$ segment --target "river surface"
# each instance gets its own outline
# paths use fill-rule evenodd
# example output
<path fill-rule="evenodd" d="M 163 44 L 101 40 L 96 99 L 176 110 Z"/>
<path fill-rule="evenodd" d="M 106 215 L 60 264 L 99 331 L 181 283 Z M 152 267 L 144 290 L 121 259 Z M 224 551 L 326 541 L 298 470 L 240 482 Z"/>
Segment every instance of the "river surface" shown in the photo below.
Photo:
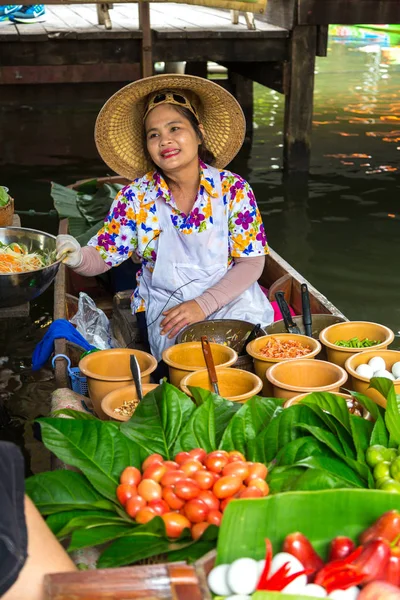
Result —
<path fill-rule="evenodd" d="M 230 168 L 251 181 L 263 216 L 270 245 L 321 291 L 350 319 L 364 319 L 386 324 L 396 332 L 396 345 L 400 346 L 400 271 L 399 266 L 400 200 L 399 166 L 400 152 L 400 40 L 375 37 L 351 38 L 358 30 L 340 27 L 330 36 L 328 57 L 317 59 L 316 72 L 311 168 L 308 180 L 292 176 L 284 180 L 282 174 L 283 97 L 256 84 L 253 143 L 241 151 Z M 47 412 L 49 395 L 53 385 L 49 370 L 34 374 L 30 371 L 30 356 L 50 317 L 52 306 L 52 295 L 50 290 L 31 305 L 31 316 L 18 338 L 14 329 L 0 324 L 0 386 L 0 437 L 14 439 L 25 447 L 27 455 L 35 458 L 26 469 L 36 471 L 46 468 L 46 458 L 37 456 L 29 420 Z M 2 168 L 2 184 L 8 185 L 20 211 L 34 209 L 46 212 L 52 210 L 49 181 L 67 184 L 81 178 L 106 175 L 107 171 L 102 163 L 80 161 L 67 168 L 42 167 L 33 169 Z M 23 225 L 56 233 L 58 220 L 53 216 L 33 216 L 22 214 Z"/>

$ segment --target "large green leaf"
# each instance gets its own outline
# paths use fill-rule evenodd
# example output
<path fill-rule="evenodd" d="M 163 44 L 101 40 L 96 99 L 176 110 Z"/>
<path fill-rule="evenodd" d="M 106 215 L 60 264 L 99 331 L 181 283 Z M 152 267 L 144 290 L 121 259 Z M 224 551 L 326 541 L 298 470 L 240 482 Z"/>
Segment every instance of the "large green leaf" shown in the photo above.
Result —
<path fill-rule="evenodd" d="M 193 396 L 195 402 L 197 406 L 200 406 L 206 402 L 211 398 L 213 402 L 215 410 L 215 433 L 216 445 L 218 446 L 228 425 L 234 416 L 240 409 L 242 405 L 239 403 L 231 402 L 212 392 L 201 388 L 189 386 L 189 388 Z"/>
<path fill-rule="evenodd" d="M 294 466 L 290 467 L 279 467 L 273 471 L 268 479 L 271 493 L 275 494 L 280 492 L 297 491 L 310 491 L 336 489 L 354 487 L 354 485 L 350 484 L 344 479 L 325 469 L 312 468 L 306 468 L 299 466 Z"/>
<path fill-rule="evenodd" d="M 84 529 L 78 529 L 73 531 L 68 549 L 69 552 L 84 548 L 100 545 L 119 539 L 119 538 L 130 534 L 132 530 L 132 525 L 120 523 L 121 524 L 101 525 L 96 527 Z"/>
<path fill-rule="evenodd" d="M 388 448 L 389 442 L 389 437 L 385 422 L 385 410 L 379 406 L 368 397 L 359 393 L 351 391 L 352 396 L 366 408 L 375 422 L 372 431 L 369 442 L 369 445 L 382 445 Z"/>
<path fill-rule="evenodd" d="M 385 378 L 377 378 L 373 377 L 370 382 L 370 387 L 378 391 L 386 398 L 387 402 L 385 417 L 386 426 L 389 433 L 389 446 L 400 446 L 400 396 L 397 396 L 392 382 Z"/>
<path fill-rule="evenodd" d="M 359 534 L 385 512 L 392 509 L 400 510 L 400 495 L 374 490 L 345 489 L 347 490 L 328 490 L 316 492 L 295 492 L 273 495 L 257 500 L 236 500 L 230 503 L 225 510 L 218 539 L 217 558 L 218 564 L 232 562 L 236 559 L 244 556 L 260 559 L 265 558 L 265 538 L 270 538 L 275 552 L 281 551 L 284 539 L 289 533 L 300 531 L 309 538 L 318 553 L 326 557 L 329 542 L 336 536 L 345 534 L 355 540 Z"/>
<path fill-rule="evenodd" d="M 307 405 L 315 412 L 315 413 L 325 425 L 327 430 L 328 430 L 339 440 L 344 455 L 354 458 L 356 457 L 356 452 L 352 437 L 347 431 L 346 429 L 337 418 L 316 404 L 307 404 L 307 402 L 301 403 Z"/>
<path fill-rule="evenodd" d="M 130 420 L 121 425 L 121 432 L 136 443 L 141 448 L 141 459 L 144 460 L 149 454 L 159 453 L 166 459 L 173 459 L 172 451 L 179 433 L 195 410 L 195 406 L 188 396 L 169 383 L 165 382 L 154 390 L 147 394 L 140 403 Z"/>
<path fill-rule="evenodd" d="M 105 422 L 98 420 L 81 420 L 58 418 L 42 418 L 38 420 L 41 426 L 43 442 L 60 460 L 81 470 L 96 490 L 110 500 L 117 503 L 115 492 L 121 474 L 125 467 L 129 465 L 140 466 L 139 448 L 116 428 L 110 426 Z"/>
<path fill-rule="evenodd" d="M 365 452 L 370 444 L 370 440 L 371 436 L 374 426 L 371 422 L 365 419 L 355 415 L 350 414 L 350 423 L 354 444 L 356 448 L 357 456 L 357 461 L 365 462 Z"/>
<path fill-rule="evenodd" d="M 336 456 L 323 443 L 317 440 L 312 436 L 303 436 L 305 437 L 298 438 L 285 445 L 278 453 L 276 457 L 273 461 L 273 465 L 280 466 L 289 466 L 294 465 L 297 461 L 312 455 L 319 455 L 321 454 L 331 456 Z"/>
<path fill-rule="evenodd" d="M 26 492 L 42 514 L 47 515 L 64 511 L 77 509 L 86 510 L 95 509 L 114 510 L 115 505 L 102 497 L 92 486 L 84 476 L 80 473 L 68 470 L 59 470 L 55 471 L 37 474 L 27 479 L 25 483 Z"/>
<path fill-rule="evenodd" d="M 200 558 L 215 547 L 219 531 L 219 528 L 214 525 L 210 525 L 203 534 L 199 540 L 190 542 L 185 546 L 177 550 L 173 550 L 168 553 L 168 562 L 185 561 L 190 563 Z"/>
<path fill-rule="evenodd" d="M 347 486 L 365 488 L 365 482 L 343 461 L 335 457 L 321 455 L 315 456 L 306 457 L 296 462 L 294 466 L 305 466 L 311 469 L 318 469 L 326 471 L 327 473 L 344 481 Z"/>
<path fill-rule="evenodd" d="M 197 408 L 191 415 L 188 421 L 181 431 L 175 444 L 173 451 L 174 455 L 181 451 L 187 451 L 199 447 L 204 449 L 207 453 L 216 449 L 215 414 L 215 404 L 210 396 L 206 401 Z"/>
<path fill-rule="evenodd" d="M 349 433 L 351 432 L 350 425 L 349 413 L 346 401 L 343 398 L 332 393 L 324 392 L 313 392 L 305 397 L 302 401 L 302 404 L 319 406 L 322 410 L 327 412 L 335 417 Z"/>
<path fill-rule="evenodd" d="M 76 529 L 84 528 L 117 523 L 121 524 L 126 522 L 114 512 L 108 511 L 88 511 L 76 510 L 74 511 L 68 511 L 61 513 L 50 515 L 46 521 L 47 524 L 54 534 L 61 539 L 68 536 Z M 132 521 L 132 527 L 134 524 Z"/>
<path fill-rule="evenodd" d="M 97 417 L 90 413 L 76 410 L 72 409 L 64 408 L 65 409 L 60 409 L 53 412 L 51 414 L 52 417 L 58 417 L 61 415 L 70 417 L 74 419 L 83 420 L 97 420 Z M 115 424 L 111 421 L 107 424 Z"/>

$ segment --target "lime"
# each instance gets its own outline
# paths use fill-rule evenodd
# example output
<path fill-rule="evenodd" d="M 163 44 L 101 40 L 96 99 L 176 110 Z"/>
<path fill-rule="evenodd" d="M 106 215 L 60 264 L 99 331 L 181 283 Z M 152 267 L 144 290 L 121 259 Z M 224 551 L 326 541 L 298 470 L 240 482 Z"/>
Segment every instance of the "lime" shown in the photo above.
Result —
<path fill-rule="evenodd" d="M 373 472 L 373 476 L 375 480 L 381 479 L 382 478 L 386 479 L 390 478 L 391 474 L 390 468 L 392 464 L 388 461 L 383 461 L 381 462 L 380 462 L 374 467 Z"/>
<path fill-rule="evenodd" d="M 375 485 L 376 489 L 381 489 L 382 485 L 388 482 L 392 482 L 396 481 L 389 477 L 385 477 L 383 478 L 378 479 L 375 481 Z"/>
<path fill-rule="evenodd" d="M 389 481 L 384 482 L 379 489 L 383 491 L 391 492 L 396 493 L 400 493 L 400 483 L 397 481 L 391 480 L 387 480 Z"/>
<path fill-rule="evenodd" d="M 390 469 L 390 473 L 391 477 L 400 482 L 400 457 L 397 457 L 391 464 Z"/>
<path fill-rule="evenodd" d="M 368 448 L 366 452 L 366 461 L 369 466 L 373 468 L 380 462 L 386 460 L 385 453 L 388 449 L 381 445 L 373 445 Z"/>
<path fill-rule="evenodd" d="M 398 457 L 398 453 L 396 449 L 394 448 L 387 448 L 384 452 L 384 460 L 390 462 L 394 460 Z"/>

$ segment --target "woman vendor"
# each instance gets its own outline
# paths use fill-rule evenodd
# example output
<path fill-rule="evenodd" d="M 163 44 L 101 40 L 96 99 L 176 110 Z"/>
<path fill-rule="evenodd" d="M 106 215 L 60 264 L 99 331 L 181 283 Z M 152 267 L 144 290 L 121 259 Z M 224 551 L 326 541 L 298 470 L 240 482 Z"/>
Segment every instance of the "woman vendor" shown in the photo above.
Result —
<path fill-rule="evenodd" d="M 118 91 L 103 107 L 96 122 L 95 139 L 100 154 L 109 167 L 132 182 L 118 193 L 101 229 L 83 249 L 71 235 L 59 235 L 57 239 L 58 256 L 68 252 L 64 262 L 82 276 L 95 276 L 119 265 L 134 253 L 140 258 L 142 266 L 132 300 L 132 309 L 138 318 L 138 323 L 146 323 L 151 352 L 159 361 L 164 349 L 172 344 L 179 331 L 187 325 L 209 318 L 240 319 L 264 325 L 273 322 L 273 309 L 257 283 L 263 269 L 268 248 L 264 229 L 254 195 L 247 181 L 223 168 L 235 157 L 243 142 L 245 131 L 244 115 L 235 98 L 220 86 L 203 78 L 175 74 L 149 77 L 130 84 Z"/>

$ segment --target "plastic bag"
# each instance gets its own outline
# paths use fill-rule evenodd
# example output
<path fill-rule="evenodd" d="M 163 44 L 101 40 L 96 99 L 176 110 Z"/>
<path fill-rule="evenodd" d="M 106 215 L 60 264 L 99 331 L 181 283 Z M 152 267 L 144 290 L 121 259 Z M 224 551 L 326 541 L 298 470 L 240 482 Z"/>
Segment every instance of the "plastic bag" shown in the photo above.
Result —
<path fill-rule="evenodd" d="M 92 298 L 85 293 L 80 292 L 77 312 L 70 322 L 75 325 L 79 333 L 91 344 L 97 348 L 103 350 L 119 346 L 112 335 L 110 321 L 102 310 L 98 308 Z"/>

